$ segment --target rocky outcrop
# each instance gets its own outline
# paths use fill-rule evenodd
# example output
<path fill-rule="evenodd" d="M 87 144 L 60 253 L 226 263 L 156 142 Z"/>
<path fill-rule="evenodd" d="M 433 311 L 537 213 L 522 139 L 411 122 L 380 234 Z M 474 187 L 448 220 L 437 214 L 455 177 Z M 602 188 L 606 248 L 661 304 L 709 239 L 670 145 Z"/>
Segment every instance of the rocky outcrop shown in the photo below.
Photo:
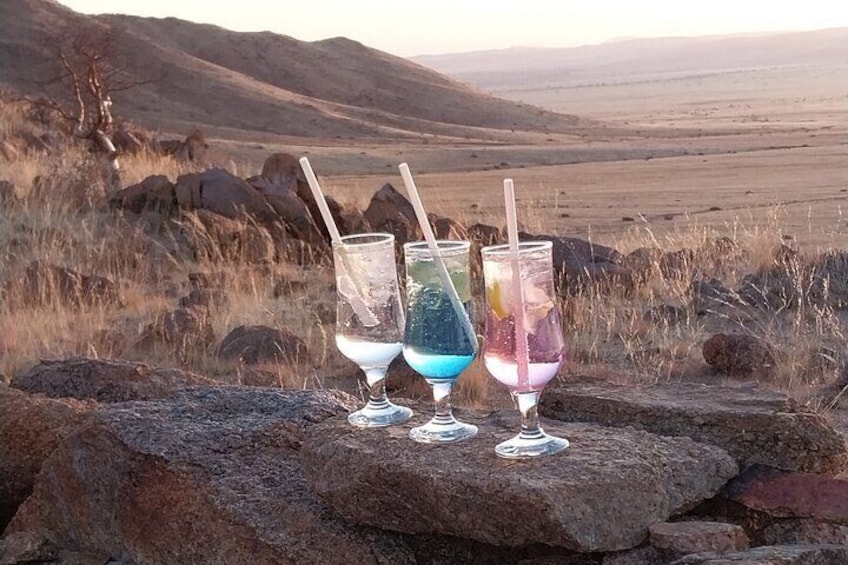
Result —
<path fill-rule="evenodd" d="M 742 467 L 756 462 L 787 469 L 830 474 L 841 472 L 848 461 L 845 440 L 822 416 L 806 410 L 790 397 L 780 393 L 756 389 L 689 384 L 635 385 L 619 386 L 601 382 L 571 382 L 559 381 L 548 386 L 541 398 L 540 414 L 566 421 L 582 421 L 622 427 L 632 426 L 662 435 L 690 437 L 697 441 L 722 447 L 734 456 Z"/>
<path fill-rule="evenodd" d="M 383 187 L 374 194 L 364 214 L 364 218 L 375 232 L 384 232 L 394 234 L 398 244 L 401 245 L 407 242 L 418 240 L 422 237 L 414 210 L 408 199 L 387 182 Z"/>
<path fill-rule="evenodd" d="M 201 173 L 193 173 L 182 175 L 177 179 L 175 191 L 177 202 L 182 210 L 204 209 L 230 219 L 236 219 L 247 215 L 262 220 L 272 218 L 274 213 L 262 194 L 242 179 L 222 169 L 209 169 Z"/>
<path fill-rule="evenodd" d="M 63 401 L 32 395 L 0 384 L 0 533 L 12 518 L 20 504 L 31 494 L 36 476 L 41 469 L 43 463 L 61 441 L 71 435 L 85 419 L 93 404 L 76 401 Z"/>
<path fill-rule="evenodd" d="M 156 368 L 140 363 L 99 359 L 73 358 L 65 360 L 43 361 L 31 368 L 14 376 L 11 383 L 11 387 L 30 393 L 44 395 L 51 398 L 69 398 L 81 400 L 93 400 L 104 403 L 123 402 L 137 400 L 151 400 L 169 397 L 176 391 L 189 386 L 215 384 L 209 378 L 175 369 Z"/>
<path fill-rule="evenodd" d="M 437 457 L 432 447 L 408 441 L 408 425 L 384 430 L 354 430 L 344 419 L 334 419 L 310 429 L 302 449 L 302 458 L 310 485 L 333 508 L 356 523 L 407 533 L 450 535 L 496 545 L 513 546 L 541 543 L 581 552 L 621 550 L 635 546 L 647 538 L 649 526 L 688 509 L 717 492 L 737 471 L 736 463 L 723 450 L 681 438 L 665 438 L 639 431 L 608 428 L 587 424 L 546 423 L 546 430 L 573 442 L 565 454 L 520 464 L 496 458 L 492 446 L 515 434 L 519 424 L 513 414 L 496 413 L 473 421 L 481 428 L 477 437 L 463 447 L 439 449 Z"/>

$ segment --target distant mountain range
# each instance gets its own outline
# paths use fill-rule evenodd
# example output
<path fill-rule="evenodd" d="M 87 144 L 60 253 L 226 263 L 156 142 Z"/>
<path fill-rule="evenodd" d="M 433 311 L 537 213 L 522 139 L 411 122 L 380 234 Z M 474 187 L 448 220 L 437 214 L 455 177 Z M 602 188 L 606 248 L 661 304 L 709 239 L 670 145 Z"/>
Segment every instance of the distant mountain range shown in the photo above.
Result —
<path fill-rule="evenodd" d="M 414 61 L 451 76 L 490 90 L 497 90 L 618 83 L 741 70 L 794 66 L 848 66 L 848 28 L 830 28 L 817 31 L 639 39 L 620 39 L 601 44 L 570 48 L 520 48 L 413 57 Z"/>
<path fill-rule="evenodd" d="M 306 137 L 407 138 L 430 134 L 459 138 L 498 139 L 516 131 L 568 132 L 582 123 L 576 116 L 556 113 L 520 103 L 499 99 L 420 65 L 344 38 L 307 42 L 269 32 L 243 33 L 171 18 L 159 19 L 118 15 L 90 16 L 79 14 L 52 0 L 1 0 L 0 5 L 0 85 L 31 95 L 39 94 L 32 80 L 56 58 L 54 48 L 59 38 L 79 29 L 116 27 L 120 30 L 112 55 L 139 78 L 155 77 L 152 82 L 114 96 L 116 113 L 148 125 L 177 130 L 196 125 Z"/>

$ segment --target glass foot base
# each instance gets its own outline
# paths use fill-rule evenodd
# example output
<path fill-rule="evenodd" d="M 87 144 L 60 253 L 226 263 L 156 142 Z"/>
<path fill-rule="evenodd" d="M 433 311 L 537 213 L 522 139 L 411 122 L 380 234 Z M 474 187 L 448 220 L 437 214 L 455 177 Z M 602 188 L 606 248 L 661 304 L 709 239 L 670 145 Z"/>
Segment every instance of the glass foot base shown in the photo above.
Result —
<path fill-rule="evenodd" d="M 396 405 L 386 401 L 384 404 L 375 406 L 370 403 L 363 408 L 348 415 L 348 422 L 355 427 L 368 428 L 372 428 L 385 427 L 403 423 L 410 419 L 414 412 L 410 408 Z"/>
<path fill-rule="evenodd" d="M 460 422 L 455 420 L 445 423 L 440 423 L 434 419 L 424 425 L 411 429 L 409 433 L 410 438 L 417 442 L 431 444 L 436 444 L 457 442 L 468 439 L 476 435 L 478 431 L 477 426 Z"/>
<path fill-rule="evenodd" d="M 498 444 L 495 448 L 495 452 L 499 457 L 511 459 L 522 459 L 533 458 L 555 454 L 566 449 L 569 445 L 568 440 L 548 435 L 543 432 L 539 436 L 533 437 L 527 437 L 520 434 L 513 438 Z"/>

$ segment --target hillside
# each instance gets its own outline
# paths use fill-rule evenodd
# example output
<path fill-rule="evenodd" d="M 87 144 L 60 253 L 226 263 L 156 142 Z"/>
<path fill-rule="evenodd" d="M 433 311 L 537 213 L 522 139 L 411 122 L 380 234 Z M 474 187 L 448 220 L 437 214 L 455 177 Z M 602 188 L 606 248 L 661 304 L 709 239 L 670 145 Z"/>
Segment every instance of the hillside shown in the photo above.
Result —
<path fill-rule="evenodd" d="M 572 48 L 520 48 L 413 57 L 414 61 L 459 79 L 493 90 L 614 84 L 757 69 L 809 66 L 821 67 L 846 65 L 845 47 L 848 43 L 848 28 L 834 28 L 806 32 L 630 39 Z"/>
<path fill-rule="evenodd" d="M 0 85 L 30 94 L 39 94 L 32 81 L 43 77 L 45 70 L 56 59 L 48 47 L 56 44 L 56 38 L 81 29 L 115 27 L 120 30 L 113 57 L 138 77 L 155 79 L 131 91 L 115 95 L 117 110 L 124 116 L 165 128 L 194 124 L 307 137 L 407 137 L 424 133 L 452 137 L 491 139 L 509 136 L 510 130 L 567 132 L 580 122 L 578 118 L 492 97 L 414 63 L 343 38 L 306 42 L 269 32 L 245 33 L 173 19 L 142 18 L 127 16 L 84 16 L 50 0 L 3 0 L 0 9 Z"/>

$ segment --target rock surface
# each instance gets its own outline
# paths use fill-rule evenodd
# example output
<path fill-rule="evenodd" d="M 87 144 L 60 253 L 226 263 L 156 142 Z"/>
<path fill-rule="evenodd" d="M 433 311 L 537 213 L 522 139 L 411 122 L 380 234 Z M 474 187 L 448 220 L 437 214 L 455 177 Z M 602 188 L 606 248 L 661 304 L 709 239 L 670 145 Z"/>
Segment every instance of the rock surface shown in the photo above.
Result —
<path fill-rule="evenodd" d="M 705 553 L 690 555 L 673 562 L 671 565 L 845 565 L 848 561 L 848 547 L 835 545 L 818 545 L 816 546 L 765 546 L 751 549 L 742 552 L 722 553 Z"/>
<path fill-rule="evenodd" d="M 734 524 L 718 522 L 688 521 L 681 522 L 665 522 L 652 525 L 649 529 L 651 544 L 657 548 L 671 551 L 682 555 L 710 551 L 717 552 L 740 551 L 748 548 L 749 541 L 742 527 Z"/>
<path fill-rule="evenodd" d="M 19 510 L 0 544 L 0 563 L 28 555 L 64 563 L 63 556 L 95 556 L 104 562 L 174 564 L 198 563 L 303 564 L 456 565 L 516 563 L 554 555 L 552 563 L 594 563 L 569 557 L 565 551 L 541 546 L 513 549 L 498 548 L 470 541 L 433 536 L 418 538 L 356 526 L 341 520 L 309 491 L 297 454 L 305 431 L 330 416 L 341 416 L 359 403 L 341 392 L 282 391 L 244 387 L 197 387 L 163 400 L 107 405 L 92 416 L 91 423 L 63 443 L 46 463 L 33 494 Z"/>
<path fill-rule="evenodd" d="M 619 427 L 632 426 L 662 435 L 689 437 L 697 441 L 722 447 L 737 459 L 741 467 L 755 463 L 761 463 L 787 469 L 830 474 L 842 472 L 848 460 L 844 438 L 821 415 L 806 411 L 787 395 L 764 390 L 691 384 L 632 385 L 620 386 L 602 382 L 574 382 L 558 381 L 548 386 L 541 398 L 540 413 L 545 416 L 562 420 L 592 422 Z"/>
<path fill-rule="evenodd" d="M 0 533 L 11 519 L 18 507 L 32 492 L 34 481 L 44 461 L 53 451 L 61 440 L 70 435 L 85 418 L 92 404 L 70 401 L 61 401 L 28 394 L 22 391 L 0 385 Z"/>
<path fill-rule="evenodd" d="M 374 194 L 364 214 L 364 218 L 375 232 L 385 232 L 394 234 L 399 245 L 420 239 L 421 235 L 413 207 L 409 200 L 387 182 L 383 187 Z"/>
<path fill-rule="evenodd" d="M 732 480 L 725 488 L 723 493 L 727 498 L 752 509 L 767 513 L 772 516 L 779 517 L 814 518 L 848 526 L 848 480 L 838 479 L 807 473 L 792 473 L 760 465 L 754 465 Z"/>
<path fill-rule="evenodd" d="M 478 436 L 457 448 L 439 448 L 410 442 L 406 434 L 411 424 L 386 430 L 354 430 L 342 419 L 334 419 L 311 429 L 301 453 L 311 487 L 336 510 L 356 523 L 407 533 L 452 535 L 495 545 L 512 546 L 540 543 L 582 552 L 620 550 L 635 546 L 646 538 L 649 526 L 685 510 L 712 495 L 738 470 L 734 462 L 724 451 L 683 438 L 662 438 L 645 432 L 600 427 L 595 425 L 548 423 L 546 430 L 571 440 L 571 447 L 560 456 L 518 463 L 497 458 L 493 450 L 495 444 L 514 435 L 519 426 L 515 415 L 497 412 L 474 421 L 481 428 Z"/>
<path fill-rule="evenodd" d="M 141 363 L 97 359 L 73 358 L 68 360 L 45 361 L 13 377 L 11 386 L 30 393 L 39 393 L 51 398 L 71 398 L 109 403 L 166 398 L 177 390 L 190 386 L 215 384 L 212 380 L 199 375 L 174 369 L 155 368 Z"/>

